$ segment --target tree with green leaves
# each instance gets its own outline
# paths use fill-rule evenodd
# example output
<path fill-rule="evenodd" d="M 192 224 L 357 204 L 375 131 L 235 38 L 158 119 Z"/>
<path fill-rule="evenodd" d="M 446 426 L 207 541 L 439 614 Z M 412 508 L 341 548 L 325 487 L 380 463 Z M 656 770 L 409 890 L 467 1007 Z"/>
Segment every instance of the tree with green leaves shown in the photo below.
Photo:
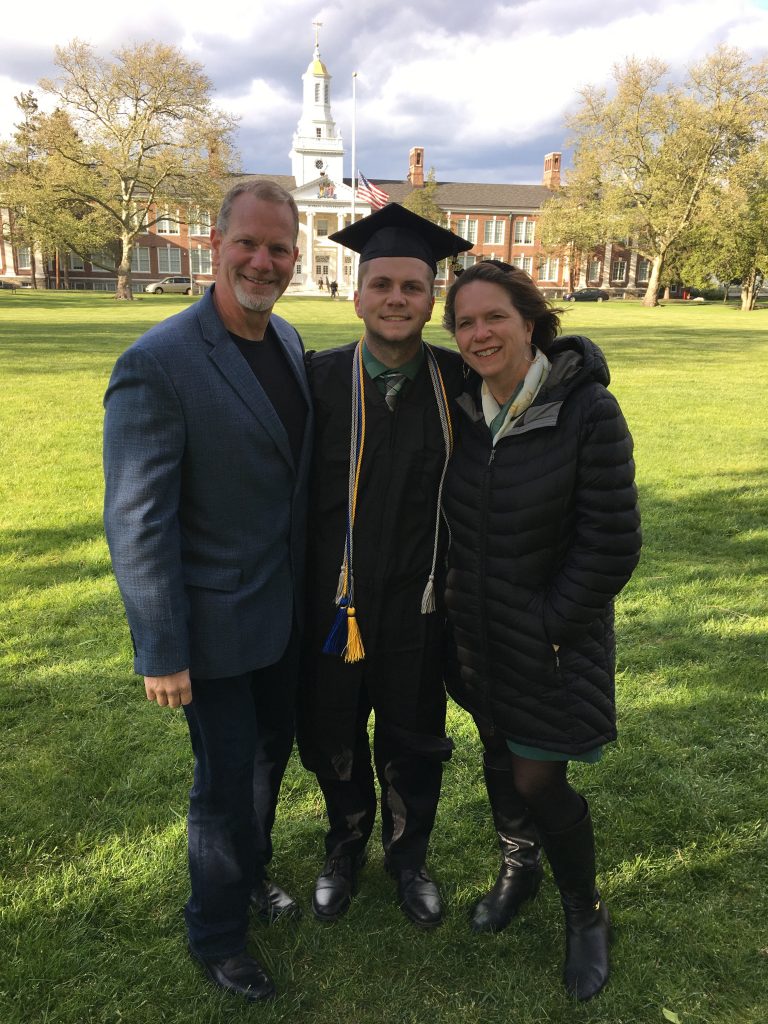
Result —
<path fill-rule="evenodd" d="M 441 209 L 436 200 L 437 184 L 435 170 L 433 166 L 428 172 L 424 185 L 413 189 L 403 201 L 403 206 L 416 214 L 441 226 L 445 224 L 446 220 L 445 212 Z"/>
<path fill-rule="evenodd" d="M 106 217 L 119 244 L 116 298 L 132 299 L 131 261 L 136 239 L 159 220 L 182 221 L 192 208 L 217 205 L 223 192 L 225 174 L 232 169 L 231 137 L 235 126 L 234 118 L 213 108 L 210 82 L 197 62 L 188 60 L 178 48 L 155 41 L 120 47 L 109 61 L 97 55 L 89 44 L 76 40 L 55 50 L 55 63 L 60 73 L 56 79 L 43 79 L 40 87 L 56 98 L 66 118 L 48 117 L 40 128 L 46 151 L 58 160 L 59 175 L 53 186 L 56 196 L 100 211 Z"/>
<path fill-rule="evenodd" d="M 79 177 L 81 186 L 85 169 L 69 166 L 55 153 L 48 152 L 44 146 L 49 122 L 64 124 L 67 131 L 72 131 L 65 112 L 57 111 L 48 117 L 39 113 L 37 99 L 31 91 L 14 98 L 24 117 L 11 141 L 3 145 L 0 154 L 0 178 L 4 202 L 12 213 L 13 244 L 29 246 L 31 256 L 31 284 L 37 288 L 37 254 L 62 260 L 66 268 L 66 255 L 71 251 L 87 259 L 92 252 L 105 250 L 114 245 L 114 230 L 102 210 L 69 195 L 62 185 Z"/>
<path fill-rule="evenodd" d="M 740 156 L 756 146 L 768 128 L 768 60 L 754 62 L 741 50 L 722 46 L 691 69 L 683 86 L 669 81 L 667 67 L 661 61 L 630 59 L 614 69 L 615 88 L 610 96 L 607 90 L 590 87 L 582 90 L 580 107 L 568 122 L 573 133 L 576 194 L 572 196 L 569 185 L 548 204 L 548 215 L 555 221 L 562 210 L 562 233 L 552 227 L 549 238 L 577 233 L 567 222 L 576 219 L 578 230 L 609 241 L 629 238 L 639 253 L 651 261 L 651 272 L 643 304 L 656 306 L 659 285 L 664 280 L 664 265 L 675 246 L 693 225 L 706 196 Z M 591 188 L 578 190 L 587 181 Z"/>
<path fill-rule="evenodd" d="M 698 223 L 689 240 L 682 263 L 684 276 L 695 285 L 711 287 L 713 277 L 724 283 L 726 291 L 730 282 L 739 281 L 741 286 L 741 309 L 748 312 L 754 309 L 759 291 L 768 271 L 768 142 L 742 155 L 732 167 L 727 178 L 719 182 L 702 208 Z"/>

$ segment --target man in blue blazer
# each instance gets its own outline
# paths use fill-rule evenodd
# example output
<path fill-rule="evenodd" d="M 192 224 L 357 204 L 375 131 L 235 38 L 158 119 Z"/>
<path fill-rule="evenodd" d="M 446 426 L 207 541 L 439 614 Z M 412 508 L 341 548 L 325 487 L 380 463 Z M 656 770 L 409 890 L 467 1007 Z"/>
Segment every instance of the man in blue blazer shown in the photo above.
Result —
<path fill-rule="evenodd" d="M 291 280 L 297 256 L 298 212 L 291 195 L 272 182 L 248 180 L 226 195 L 211 236 L 216 283 L 199 302 L 148 331 L 118 359 L 105 398 L 105 525 L 114 569 L 125 605 L 135 652 L 134 669 L 144 677 L 147 698 L 163 706 L 185 708 L 196 766 L 187 822 L 191 892 L 185 911 L 190 951 L 215 984 L 254 1000 L 271 997 L 275 988 L 259 963 L 245 952 L 249 903 L 263 919 L 299 913 L 296 903 L 267 877 L 276 800 L 294 736 L 294 700 L 298 669 L 312 411 L 304 370 L 302 342 L 294 328 L 271 311 Z"/>

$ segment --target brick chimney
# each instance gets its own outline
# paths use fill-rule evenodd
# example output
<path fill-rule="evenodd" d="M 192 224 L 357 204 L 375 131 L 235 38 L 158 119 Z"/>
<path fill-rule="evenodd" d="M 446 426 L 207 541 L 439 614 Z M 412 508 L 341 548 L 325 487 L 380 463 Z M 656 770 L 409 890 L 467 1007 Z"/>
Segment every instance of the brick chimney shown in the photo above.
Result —
<path fill-rule="evenodd" d="M 559 188 L 561 183 L 560 177 L 561 173 L 561 158 L 562 154 L 558 152 L 555 152 L 545 155 L 544 162 L 543 185 L 551 190 L 555 190 Z"/>
<path fill-rule="evenodd" d="M 414 147 L 410 149 L 409 158 L 409 165 L 408 180 L 414 188 L 420 188 L 424 187 L 424 151 L 423 147 Z"/>

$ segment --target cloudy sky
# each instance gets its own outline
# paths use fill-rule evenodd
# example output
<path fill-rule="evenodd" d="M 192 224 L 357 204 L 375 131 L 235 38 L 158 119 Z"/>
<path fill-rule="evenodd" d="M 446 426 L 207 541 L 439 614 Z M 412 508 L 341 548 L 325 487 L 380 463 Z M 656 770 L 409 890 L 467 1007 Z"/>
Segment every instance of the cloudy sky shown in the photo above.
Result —
<path fill-rule="evenodd" d="M 315 21 L 320 21 L 320 52 L 332 76 L 332 112 L 345 140 L 345 174 L 351 174 L 352 72 L 357 70 L 357 164 L 367 177 L 405 178 L 410 147 L 424 146 L 426 167 L 434 166 L 440 181 L 539 182 L 545 152 L 565 149 L 564 115 L 573 108 L 580 85 L 609 83 L 612 66 L 629 56 L 662 58 L 677 76 L 721 42 L 740 47 L 757 58 L 768 54 L 768 0 L 646 0 L 642 11 L 597 0 L 484 0 L 455 4 L 448 0 L 418 0 L 412 6 L 385 0 L 225 0 L 221 5 L 205 0 L 132 0 L 128 4 L 75 0 L 74 4 L 5 5 L 0 23 L 0 138 L 8 137 L 18 113 L 12 97 L 35 86 L 40 77 L 54 74 L 53 48 L 78 36 L 106 55 L 117 46 L 150 38 L 174 44 L 203 65 L 215 88 L 216 103 L 241 118 L 237 139 L 243 171 L 290 174 L 289 150 L 301 107 L 301 76 L 312 57 Z"/>

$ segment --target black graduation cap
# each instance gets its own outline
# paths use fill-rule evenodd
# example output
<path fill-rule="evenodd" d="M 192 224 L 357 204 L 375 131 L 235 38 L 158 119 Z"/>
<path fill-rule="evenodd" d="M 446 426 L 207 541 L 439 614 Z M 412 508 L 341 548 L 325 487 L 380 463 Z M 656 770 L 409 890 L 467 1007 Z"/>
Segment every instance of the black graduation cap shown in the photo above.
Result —
<path fill-rule="evenodd" d="M 389 203 L 385 207 L 329 236 L 330 239 L 360 254 L 360 263 L 381 257 L 411 257 L 422 260 L 436 273 L 437 262 L 442 259 L 455 256 L 471 248 L 474 244 L 396 203 Z"/>

